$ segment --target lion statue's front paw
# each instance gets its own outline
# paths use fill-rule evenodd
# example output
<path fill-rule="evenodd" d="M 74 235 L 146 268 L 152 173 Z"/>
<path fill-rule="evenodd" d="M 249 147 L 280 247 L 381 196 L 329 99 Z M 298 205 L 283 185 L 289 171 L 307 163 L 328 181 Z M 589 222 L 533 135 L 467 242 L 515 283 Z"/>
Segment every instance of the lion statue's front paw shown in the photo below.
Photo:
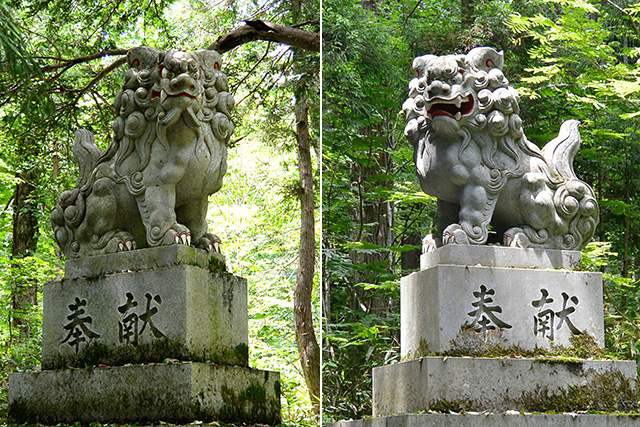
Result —
<path fill-rule="evenodd" d="M 503 236 L 503 242 L 504 246 L 510 247 L 527 248 L 531 246 L 531 242 L 525 234 L 523 229 L 519 227 L 513 227 L 506 231 Z"/>
<path fill-rule="evenodd" d="M 217 236 L 210 233 L 206 233 L 196 242 L 195 246 L 198 248 L 203 249 L 209 252 L 221 253 L 221 239 Z"/>
<path fill-rule="evenodd" d="M 426 253 L 431 252 L 436 250 L 441 244 L 439 244 L 439 239 L 432 234 L 429 234 L 423 238 L 422 243 L 422 253 Z"/>
<path fill-rule="evenodd" d="M 459 224 L 451 224 L 444 230 L 442 238 L 443 245 L 454 244 L 460 244 L 467 245 L 471 244 L 468 236 L 466 232 L 462 228 Z"/>
<path fill-rule="evenodd" d="M 164 245 L 181 244 L 188 246 L 190 246 L 191 242 L 191 233 L 189 229 L 185 226 L 179 223 L 175 223 L 166 231 L 164 235 L 160 240 L 159 245 L 164 246 Z"/>

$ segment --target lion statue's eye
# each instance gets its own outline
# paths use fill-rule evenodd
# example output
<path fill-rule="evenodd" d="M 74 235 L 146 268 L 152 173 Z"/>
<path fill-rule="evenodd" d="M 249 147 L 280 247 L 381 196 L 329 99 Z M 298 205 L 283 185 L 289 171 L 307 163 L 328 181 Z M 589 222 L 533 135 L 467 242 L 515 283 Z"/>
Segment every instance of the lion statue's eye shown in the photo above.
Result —
<path fill-rule="evenodd" d="M 161 77 L 164 79 L 170 79 L 174 77 L 174 73 L 169 70 L 168 69 L 163 67 L 161 71 Z"/>

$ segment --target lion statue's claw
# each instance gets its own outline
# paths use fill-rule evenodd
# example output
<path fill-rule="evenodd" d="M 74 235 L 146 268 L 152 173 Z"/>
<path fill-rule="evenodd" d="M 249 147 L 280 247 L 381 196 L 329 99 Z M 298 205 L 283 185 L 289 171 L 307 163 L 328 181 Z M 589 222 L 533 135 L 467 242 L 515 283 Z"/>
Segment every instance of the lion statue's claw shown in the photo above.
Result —
<path fill-rule="evenodd" d="M 198 241 L 195 245 L 198 248 L 203 249 L 209 252 L 217 253 L 221 253 L 221 239 L 215 235 L 209 233 L 205 233 Z"/>
<path fill-rule="evenodd" d="M 170 228 L 166 231 L 164 235 L 160 241 L 160 245 L 165 245 L 180 244 L 190 246 L 191 240 L 191 234 L 189 230 L 184 226 L 180 224 L 176 223 Z"/>
<path fill-rule="evenodd" d="M 442 240 L 444 245 L 452 244 L 456 244 L 469 245 L 470 243 L 469 237 L 459 224 L 452 224 L 444 230 Z"/>
<path fill-rule="evenodd" d="M 132 235 L 125 231 L 119 230 L 113 230 L 101 236 L 94 236 L 92 239 L 92 245 L 95 249 L 97 253 L 111 253 L 135 250 L 137 246 L 136 242 Z"/>
<path fill-rule="evenodd" d="M 432 234 L 429 234 L 423 238 L 422 243 L 422 252 L 425 253 L 431 252 L 436 250 L 437 247 L 440 246 L 436 237 Z"/>
<path fill-rule="evenodd" d="M 125 251 L 130 251 L 136 249 L 136 244 L 135 240 L 131 239 L 127 239 L 123 242 L 119 242 L 118 245 L 118 252 Z"/>

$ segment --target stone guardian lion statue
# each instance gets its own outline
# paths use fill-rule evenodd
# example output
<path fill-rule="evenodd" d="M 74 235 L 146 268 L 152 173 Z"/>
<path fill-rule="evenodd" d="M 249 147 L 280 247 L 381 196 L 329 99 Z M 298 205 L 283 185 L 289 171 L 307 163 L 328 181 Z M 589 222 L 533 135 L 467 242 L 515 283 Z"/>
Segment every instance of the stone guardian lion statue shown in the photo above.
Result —
<path fill-rule="evenodd" d="M 541 150 L 526 139 L 519 114 L 518 92 L 509 85 L 502 71 L 503 53 L 487 47 L 472 49 L 467 55 L 423 56 L 414 59 L 413 67 L 417 76 L 410 82 L 409 95 L 403 106 L 407 121 L 405 134 L 414 147 L 414 160 L 422 191 L 437 198 L 438 234 L 426 236 L 423 245 L 424 252 L 445 244 L 471 244 L 500 243 L 500 236 L 505 246 L 575 250 L 582 249 L 593 236 L 600 212 L 591 186 L 575 177 L 573 159 L 581 143 L 577 120 L 566 121 L 561 127 L 559 135 Z"/>
<path fill-rule="evenodd" d="M 126 73 L 122 91 L 117 94 L 114 105 L 117 116 L 113 124 L 114 139 L 104 153 L 97 147 L 92 134 L 85 130 L 77 130 L 73 154 L 81 172 L 75 189 L 63 192 L 51 215 L 55 239 L 67 256 L 73 258 L 165 245 L 182 244 L 219 252 L 219 238 L 207 232 L 208 196 L 220 190 L 226 170 L 227 144 L 235 128 L 229 119 L 235 102 L 228 91 L 227 77 L 220 71 L 221 57 L 216 51 L 160 51 L 146 46 L 130 50 L 127 59 L 129 67 Z"/>

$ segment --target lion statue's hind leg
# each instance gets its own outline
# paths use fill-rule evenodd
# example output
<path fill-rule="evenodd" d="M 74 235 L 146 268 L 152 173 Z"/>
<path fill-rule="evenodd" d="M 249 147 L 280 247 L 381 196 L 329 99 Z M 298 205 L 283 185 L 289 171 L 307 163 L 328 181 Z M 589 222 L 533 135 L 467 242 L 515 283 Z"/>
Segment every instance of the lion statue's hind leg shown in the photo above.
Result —
<path fill-rule="evenodd" d="M 90 243 L 90 249 L 86 255 L 104 254 L 111 253 L 135 250 L 137 247 L 137 243 L 131 234 L 123 230 L 113 229 L 101 235 L 95 234 L 92 237 Z"/>
<path fill-rule="evenodd" d="M 80 248 L 83 255 L 90 255 L 110 253 L 133 250 L 137 248 L 137 241 L 130 232 L 123 230 L 119 221 L 123 207 L 118 205 L 116 194 L 117 184 L 109 177 L 103 177 L 95 180 L 91 194 L 87 197 L 86 214 L 83 224 L 78 229 L 78 234 L 81 238 L 84 248 Z"/>

